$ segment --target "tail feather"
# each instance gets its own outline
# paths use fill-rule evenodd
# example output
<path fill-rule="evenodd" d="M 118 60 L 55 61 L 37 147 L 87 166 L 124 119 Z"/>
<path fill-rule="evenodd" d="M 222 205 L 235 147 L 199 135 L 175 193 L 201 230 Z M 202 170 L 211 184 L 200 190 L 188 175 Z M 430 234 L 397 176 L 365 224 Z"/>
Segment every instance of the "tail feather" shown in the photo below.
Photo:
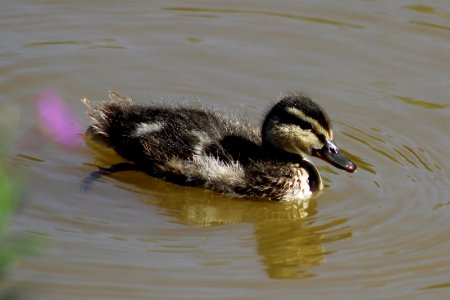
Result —
<path fill-rule="evenodd" d="M 87 113 L 89 117 L 93 121 L 92 125 L 88 128 L 87 133 L 95 140 L 99 140 L 106 143 L 112 132 L 114 132 L 114 128 L 118 125 L 117 119 L 122 116 L 125 108 L 133 104 L 133 102 L 130 98 L 113 91 L 109 91 L 109 100 L 103 101 L 94 105 L 91 104 L 90 100 L 86 98 L 82 98 L 81 101 L 88 109 Z"/>
<path fill-rule="evenodd" d="M 108 91 L 109 100 L 113 102 L 124 102 L 129 104 L 133 104 L 133 102 L 131 98 L 130 97 L 126 97 L 121 94 L 117 92 L 112 91 Z"/>

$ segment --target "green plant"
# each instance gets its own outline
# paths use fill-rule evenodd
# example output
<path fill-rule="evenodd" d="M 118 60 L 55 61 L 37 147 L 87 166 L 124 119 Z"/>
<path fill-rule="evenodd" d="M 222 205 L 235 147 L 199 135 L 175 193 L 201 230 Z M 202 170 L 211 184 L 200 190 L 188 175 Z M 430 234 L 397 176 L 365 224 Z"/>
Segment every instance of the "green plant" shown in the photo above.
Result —
<path fill-rule="evenodd" d="M 7 270 L 14 262 L 18 254 L 16 250 L 18 241 L 10 234 L 9 225 L 13 210 L 17 202 L 18 196 L 18 187 L 11 177 L 8 176 L 2 164 L 0 164 L 0 246 L 0 281 L 4 278 Z"/>

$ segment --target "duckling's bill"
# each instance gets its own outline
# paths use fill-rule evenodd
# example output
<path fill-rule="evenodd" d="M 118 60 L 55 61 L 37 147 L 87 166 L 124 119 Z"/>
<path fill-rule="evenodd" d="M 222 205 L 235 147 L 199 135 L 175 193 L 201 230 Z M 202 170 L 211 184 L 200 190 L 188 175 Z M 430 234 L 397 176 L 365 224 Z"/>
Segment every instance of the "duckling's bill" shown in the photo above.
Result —
<path fill-rule="evenodd" d="M 327 140 L 323 148 L 319 150 L 314 150 L 313 155 L 325 161 L 338 168 L 346 171 L 352 173 L 356 171 L 357 167 L 356 165 L 343 154 L 332 140 Z"/>

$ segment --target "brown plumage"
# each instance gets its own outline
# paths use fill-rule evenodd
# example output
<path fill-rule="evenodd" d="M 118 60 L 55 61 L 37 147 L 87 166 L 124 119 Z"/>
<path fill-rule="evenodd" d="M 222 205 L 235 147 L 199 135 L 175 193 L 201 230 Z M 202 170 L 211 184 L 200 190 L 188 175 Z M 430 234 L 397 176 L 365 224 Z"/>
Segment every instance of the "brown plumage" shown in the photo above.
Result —
<path fill-rule="evenodd" d="M 245 120 L 200 107 L 156 105 L 147 106 L 136 104 L 130 99 L 115 93 L 110 93 L 110 100 L 91 107 L 87 99 L 82 100 L 90 109 L 89 114 L 94 123 L 86 131 L 90 137 L 112 148 L 130 163 L 121 164 L 95 172 L 84 183 L 88 185 L 99 176 L 122 170 L 135 169 L 174 183 L 193 186 L 202 186 L 215 191 L 237 196 L 263 197 L 272 200 L 299 201 L 307 200 L 323 188 L 322 180 L 316 168 L 305 158 L 310 155 L 319 157 L 342 169 L 352 172 L 356 170 L 356 166 L 339 152 L 333 141 L 333 136 L 329 119 L 322 109 L 311 99 L 300 94 L 290 94 L 282 97 L 268 113 L 264 120 L 261 132 Z"/>

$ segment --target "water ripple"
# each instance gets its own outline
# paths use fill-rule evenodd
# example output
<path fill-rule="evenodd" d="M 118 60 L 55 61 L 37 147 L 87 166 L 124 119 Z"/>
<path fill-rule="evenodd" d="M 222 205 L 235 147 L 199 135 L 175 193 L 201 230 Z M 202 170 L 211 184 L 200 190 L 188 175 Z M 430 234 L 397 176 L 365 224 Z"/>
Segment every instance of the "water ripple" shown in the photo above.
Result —
<path fill-rule="evenodd" d="M 432 150 L 425 151 L 423 147 L 411 145 L 404 141 L 405 137 L 400 134 L 395 134 L 395 138 L 390 134 L 380 129 L 375 129 L 373 128 L 364 130 L 342 122 L 336 122 L 347 128 L 346 130 L 342 130 L 342 134 L 365 146 L 375 154 L 377 154 L 400 166 L 405 167 L 406 165 L 410 165 L 416 168 L 422 168 L 432 173 L 434 168 L 439 168 L 439 166 L 436 162 L 430 161 L 432 159 L 426 154 Z M 376 173 L 373 168 L 374 164 L 373 162 L 364 162 L 363 159 L 353 158 L 361 164 L 361 168 L 372 173 Z M 353 154 L 347 154 L 351 157 Z"/>
<path fill-rule="evenodd" d="M 401 101 L 401 102 L 417 106 L 428 109 L 444 109 L 450 107 L 450 104 L 435 103 L 428 101 L 423 100 L 410 97 L 401 96 L 395 95 L 393 95 L 393 97 Z"/>
<path fill-rule="evenodd" d="M 416 11 L 422 13 L 430 14 L 433 15 L 448 19 L 450 19 L 450 14 L 444 10 L 432 7 L 433 6 L 423 5 L 409 5 L 404 7 L 407 8 L 405 9 Z"/>
<path fill-rule="evenodd" d="M 81 40 L 60 40 L 46 41 L 27 43 L 23 47 L 32 48 L 63 45 L 82 45 L 89 46 L 89 49 L 103 48 L 120 49 L 126 49 L 126 46 L 118 45 L 116 40 L 112 38 L 99 38 L 101 39 Z"/>
<path fill-rule="evenodd" d="M 241 14 L 251 14 L 267 16 L 278 17 L 309 22 L 335 26 L 341 26 L 348 27 L 356 29 L 363 29 L 364 27 L 360 25 L 351 23 L 343 22 L 332 20 L 316 17 L 312 17 L 289 13 L 281 13 L 264 11 L 250 10 L 226 9 L 208 9 L 192 7 L 167 7 L 163 10 L 182 12 L 191 12 L 212 13 Z"/>

